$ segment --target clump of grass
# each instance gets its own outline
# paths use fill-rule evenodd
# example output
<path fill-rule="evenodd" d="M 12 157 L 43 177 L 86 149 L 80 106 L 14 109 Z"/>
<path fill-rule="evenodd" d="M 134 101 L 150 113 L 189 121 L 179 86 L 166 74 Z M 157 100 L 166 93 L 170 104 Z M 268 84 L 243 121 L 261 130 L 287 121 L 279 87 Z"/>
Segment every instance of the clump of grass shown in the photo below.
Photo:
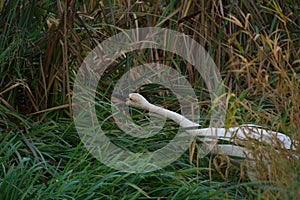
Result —
<path fill-rule="evenodd" d="M 299 35 L 298 31 L 299 25 L 298 16 L 298 9 L 293 11 L 289 5 L 276 1 L 269 1 L 255 6 L 245 2 L 243 7 L 239 7 L 230 15 L 226 17 L 230 31 L 226 35 L 229 43 L 225 43 L 226 47 L 226 52 L 229 58 L 226 64 L 227 80 L 229 88 L 235 93 L 235 102 L 237 102 L 231 110 L 240 116 L 236 121 L 248 122 L 250 121 L 258 124 L 262 124 L 276 131 L 283 132 L 290 136 L 297 142 L 299 142 L 299 99 L 300 91 L 299 84 L 300 80 L 299 71 L 299 60 L 298 56 L 300 48 L 298 39 Z M 272 198 L 280 196 L 286 198 L 299 195 L 295 185 L 300 185 L 296 177 L 300 177 L 298 168 L 299 162 L 294 155 L 299 155 L 299 149 L 293 152 L 282 149 L 276 150 L 271 147 L 268 147 L 256 155 L 265 155 L 266 151 L 271 152 L 268 165 L 262 163 L 256 169 L 262 180 L 271 180 L 270 184 L 275 188 L 264 190 L 263 195 L 268 198 Z M 244 96 L 246 91 L 246 97 L 241 100 L 238 95 Z M 257 157 L 258 162 L 261 157 Z"/>
<path fill-rule="evenodd" d="M 193 159 L 197 152 L 197 143 L 177 161 L 168 167 L 159 171 L 145 174 L 129 174 L 116 171 L 105 166 L 92 157 L 85 149 L 72 124 L 71 101 L 73 79 L 85 56 L 100 42 L 124 29 L 151 26 L 165 27 L 185 33 L 200 43 L 213 57 L 225 81 L 228 99 L 226 127 L 243 123 L 254 123 L 263 125 L 273 130 L 283 132 L 299 142 L 300 120 L 300 91 L 299 38 L 300 14 L 298 2 L 290 0 L 283 2 L 274 0 L 257 2 L 219 1 L 147 1 L 35 1 L 19 0 L 2 2 L 0 8 L 0 81 L 0 151 L 1 165 L 0 192 L 2 199 L 39 199 L 43 198 L 88 199 L 103 198 L 107 199 L 166 198 L 173 199 L 200 198 L 286 198 L 299 196 L 299 161 L 292 156 L 299 155 L 299 147 L 295 152 L 267 147 L 258 152 L 256 169 L 261 182 L 247 183 L 248 179 L 243 177 L 243 170 L 232 164 L 234 159 L 223 156 L 214 156 L 201 159 Z M 159 51 L 144 51 L 142 56 L 129 55 L 119 63 L 108 68 L 98 87 L 99 102 L 105 105 L 98 113 L 99 120 L 106 120 L 105 128 L 109 132 L 121 134 L 111 118 L 110 108 L 107 103 L 113 87 L 122 74 L 140 63 L 153 61 L 172 66 L 186 76 L 195 89 L 201 103 L 201 120 L 206 126 L 210 107 L 209 95 L 205 88 L 205 84 L 199 73 L 189 63 L 185 63 L 180 57 Z M 268 164 L 261 162 L 259 155 L 263 155 L 265 150 L 269 152 Z M 170 123 L 163 133 L 167 136 L 177 133 L 175 129 L 167 129 L 174 125 Z M 124 145 L 139 146 L 139 141 L 129 141 L 125 140 L 118 141 Z M 164 106 L 180 111 L 172 101 L 163 101 Z M 133 118 L 140 119 L 145 113 L 136 112 Z M 157 86 L 149 86 L 145 94 L 150 93 Z M 161 103 L 159 97 L 152 102 Z M 145 147 L 149 141 L 144 141 Z"/>

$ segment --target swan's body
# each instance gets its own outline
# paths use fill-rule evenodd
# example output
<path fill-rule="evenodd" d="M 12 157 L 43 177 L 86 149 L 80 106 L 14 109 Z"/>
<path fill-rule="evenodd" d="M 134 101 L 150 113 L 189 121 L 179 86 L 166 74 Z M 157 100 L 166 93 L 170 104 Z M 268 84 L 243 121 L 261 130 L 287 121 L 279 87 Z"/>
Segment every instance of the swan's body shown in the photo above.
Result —
<path fill-rule="evenodd" d="M 228 141 L 234 143 L 225 145 L 216 144 L 214 148 L 212 149 L 212 153 L 219 154 L 225 154 L 230 156 L 234 156 L 248 158 L 253 158 L 251 154 L 251 150 L 246 148 L 238 145 L 249 144 L 249 141 L 257 141 L 260 143 L 264 143 L 275 147 L 287 149 L 296 149 L 292 145 L 291 139 L 287 136 L 281 133 L 276 132 L 263 129 L 260 126 L 248 124 L 241 125 L 238 127 L 232 127 L 228 129 L 222 128 L 208 128 L 196 129 L 192 130 L 191 128 L 195 127 L 199 127 L 200 125 L 191 121 L 183 116 L 177 113 L 152 104 L 147 101 L 143 96 L 137 93 L 131 93 L 125 104 L 142 109 L 144 109 L 157 114 L 168 118 L 174 121 L 182 127 L 186 128 L 186 132 L 193 136 L 201 136 L 202 140 L 207 142 L 214 135 L 220 140 Z M 257 178 L 252 174 L 256 174 L 252 171 L 249 171 L 248 174 L 251 180 L 255 180 Z"/>

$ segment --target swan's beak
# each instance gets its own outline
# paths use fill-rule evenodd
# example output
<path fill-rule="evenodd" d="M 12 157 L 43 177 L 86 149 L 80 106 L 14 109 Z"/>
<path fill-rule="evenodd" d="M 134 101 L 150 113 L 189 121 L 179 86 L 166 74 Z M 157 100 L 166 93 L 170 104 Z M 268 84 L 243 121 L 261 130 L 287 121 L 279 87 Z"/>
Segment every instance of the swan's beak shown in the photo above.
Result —
<path fill-rule="evenodd" d="M 112 98 L 114 101 L 121 102 L 125 103 L 128 99 L 129 101 L 129 95 L 127 94 L 122 94 L 114 92 L 112 94 Z"/>

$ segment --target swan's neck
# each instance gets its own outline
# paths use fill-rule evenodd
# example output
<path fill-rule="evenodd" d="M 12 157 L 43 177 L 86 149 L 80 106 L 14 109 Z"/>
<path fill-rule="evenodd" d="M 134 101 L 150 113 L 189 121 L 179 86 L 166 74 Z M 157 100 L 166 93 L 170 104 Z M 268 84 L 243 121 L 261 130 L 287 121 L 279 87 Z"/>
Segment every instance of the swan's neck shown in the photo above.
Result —
<path fill-rule="evenodd" d="M 161 107 L 150 104 L 148 111 L 149 109 L 149 111 L 162 116 L 168 118 L 172 120 L 181 126 L 181 127 L 186 128 L 191 127 L 189 128 L 196 127 L 194 128 L 199 128 L 200 125 L 194 122 L 193 122 L 185 117 L 177 113 Z"/>

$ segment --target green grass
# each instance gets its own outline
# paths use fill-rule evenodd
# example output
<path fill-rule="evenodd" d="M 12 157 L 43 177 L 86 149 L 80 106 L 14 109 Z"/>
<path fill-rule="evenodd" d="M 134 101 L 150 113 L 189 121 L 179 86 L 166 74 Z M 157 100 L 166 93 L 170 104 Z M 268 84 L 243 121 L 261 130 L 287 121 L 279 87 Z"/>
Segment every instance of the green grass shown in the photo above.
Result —
<path fill-rule="evenodd" d="M 161 170 L 140 174 L 120 172 L 106 166 L 93 157 L 82 144 L 74 126 L 71 101 L 74 78 L 83 60 L 93 48 L 109 37 L 125 29 L 150 26 L 155 26 L 172 29 L 184 33 L 200 43 L 212 56 L 220 72 L 226 88 L 227 114 L 225 125 L 227 127 L 243 123 L 261 124 L 273 130 L 282 132 L 300 142 L 300 67 L 299 63 L 300 41 L 300 3 L 294 0 L 282 1 L 276 0 L 255 2 L 227 0 L 223 1 L 160 1 L 126 1 L 122 0 L 108 1 L 52 1 L 18 0 L 18 1 L 0 1 L 0 199 L 209 199 L 292 199 L 299 196 L 300 180 L 299 159 L 291 159 L 291 152 L 283 149 L 276 151 L 271 147 L 266 147 L 271 154 L 269 166 L 260 161 L 256 170 L 259 175 L 258 182 L 249 182 L 242 165 L 237 164 L 237 158 L 229 158 L 225 156 L 209 155 L 203 158 L 198 157 L 199 143 L 195 141 L 187 151 L 175 162 Z M 204 81 L 195 68 L 180 57 L 164 51 L 146 49 L 141 52 L 135 51 L 126 54 L 126 58 L 119 58 L 117 63 L 110 66 L 105 72 L 97 88 L 97 116 L 111 140 L 122 147 L 141 152 L 154 150 L 166 144 L 177 132 L 178 126 L 169 119 L 159 135 L 144 140 L 124 135 L 114 122 L 109 102 L 113 88 L 122 75 L 130 69 L 139 65 L 150 61 L 168 65 L 181 72 L 194 88 L 200 103 L 199 117 L 197 118 L 203 126 L 208 126 L 211 109 L 210 98 Z M 153 103 L 161 105 L 176 112 L 180 112 L 178 102 L 170 92 L 165 88 L 150 84 L 137 90 Z M 138 109 L 131 109 L 132 119 L 141 124 L 146 124 L 149 117 L 147 113 Z M 294 153 L 299 156 L 299 147 Z"/>
<path fill-rule="evenodd" d="M 153 172 L 141 174 L 132 174 L 120 172 L 107 167 L 94 158 L 87 152 L 82 144 L 78 140 L 78 146 L 70 144 L 65 140 L 71 140 L 70 136 L 76 134 L 74 127 L 70 127 L 68 132 L 57 131 L 63 127 L 66 128 L 66 123 L 50 124 L 35 129 L 31 132 L 39 132 L 39 134 L 27 136 L 33 151 L 24 143 L 25 138 L 20 137 L 22 131 L 13 130 L 7 135 L 1 138 L 1 169 L 1 199 L 93 199 L 126 199 L 149 198 L 156 199 L 160 197 L 172 199 L 205 199 L 209 197 L 220 198 L 225 198 L 227 194 L 229 197 L 244 198 L 252 194 L 246 188 L 255 184 L 238 184 L 235 182 L 211 181 L 206 173 L 210 170 L 206 167 L 199 167 L 189 164 L 188 159 L 188 154 L 183 155 L 180 159 L 165 169 Z"/>

